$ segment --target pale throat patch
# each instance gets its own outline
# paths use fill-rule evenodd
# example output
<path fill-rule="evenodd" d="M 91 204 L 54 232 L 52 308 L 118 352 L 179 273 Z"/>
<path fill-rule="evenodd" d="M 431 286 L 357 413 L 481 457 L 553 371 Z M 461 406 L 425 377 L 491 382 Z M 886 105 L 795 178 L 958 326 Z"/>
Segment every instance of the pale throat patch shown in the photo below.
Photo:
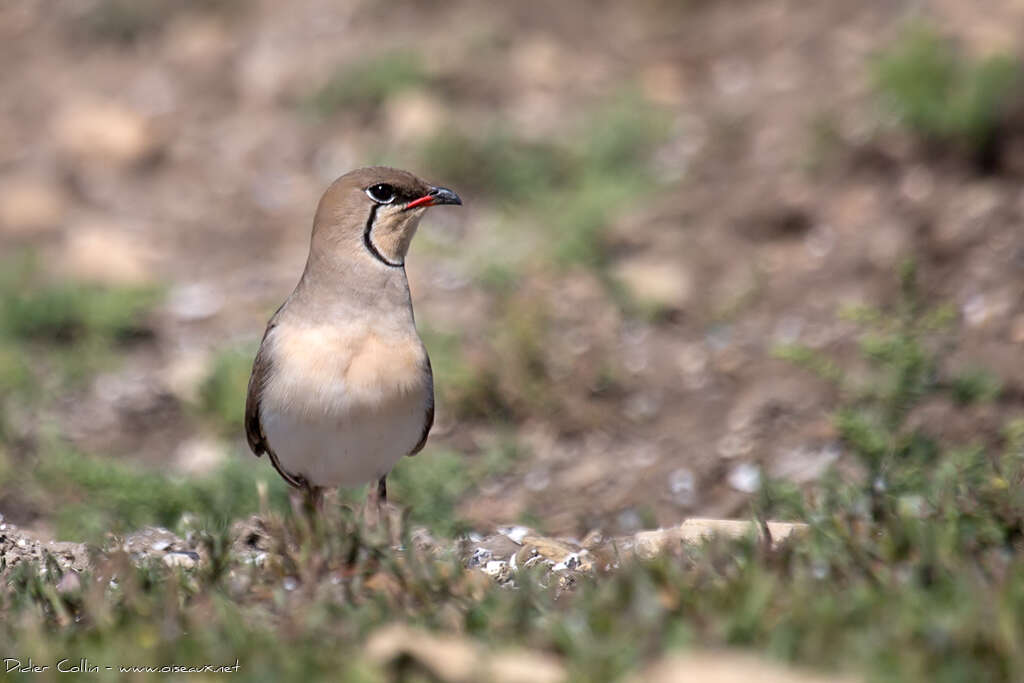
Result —
<path fill-rule="evenodd" d="M 407 211 L 387 205 L 380 205 L 371 215 L 365 236 L 368 246 L 375 256 L 382 259 L 390 266 L 402 266 L 423 213 L 422 209 Z"/>

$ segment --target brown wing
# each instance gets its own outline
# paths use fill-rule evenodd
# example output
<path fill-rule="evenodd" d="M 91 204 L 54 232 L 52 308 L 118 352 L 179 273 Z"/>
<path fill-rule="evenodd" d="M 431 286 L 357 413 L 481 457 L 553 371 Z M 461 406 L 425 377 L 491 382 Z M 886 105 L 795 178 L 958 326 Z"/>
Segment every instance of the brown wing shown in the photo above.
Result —
<path fill-rule="evenodd" d="M 254 454 L 258 457 L 269 450 L 265 435 L 260 420 L 260 403 L 262 394 L 270 369 L 270 363 L 267 355 L 264 351 L 264 346 L 267 336 L 274 325 L 272 321 L 268 326 L 256 356 L 249 381 L 245 409 L 245 426 L 247 441 Z"/>
<path fill-rule="evenodd" d="M 260 405 L 262 393 L 271 368 L 270 356 L 265 353 L 265 343 L 267 336 L 276 324 L 273 317 L 265 332 L 255 359 L 248 386 L 245 410 L 245 426 L 247 441 L 254 454 L 258 457 L 266 453 L 275 469 L 288 484 L 294 487 L 301 488 L 305 487 L 302 479 L 289 473 L 282 468 L 277 457 L 267 441 L 260 419 Z"/>
<path fill-rule="evenodd" d="M 428 390 L 427 402 L 424 425 L 420 439 L 408 455 L 411 456 L 415 455 L 422 450 L 425 445 L 434 421 L 434 394 L 432 368 L 428 355 L 426 358 L 426 370 Z"/>

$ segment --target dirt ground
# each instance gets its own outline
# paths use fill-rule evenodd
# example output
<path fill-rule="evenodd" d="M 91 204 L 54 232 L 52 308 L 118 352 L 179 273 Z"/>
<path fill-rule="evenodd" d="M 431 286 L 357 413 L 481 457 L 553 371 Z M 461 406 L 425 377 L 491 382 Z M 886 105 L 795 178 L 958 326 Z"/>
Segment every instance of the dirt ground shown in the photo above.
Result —
<path fill-rule="evenodd" d="M 1020 52 L 1024 7 L 1008 0 L 990 2 L 984 14 L 957 2 L 723 2 L 411 3 L 231 1 L 143 2 L 152 15 L 125 19 L 124 2 L 28 0 L 0 7 L 0 238 L 3 251 L 34 247 L 51 273 L 114 284 L 153 282 L 168 286 L 150 337 L 130 347 L 118 364 L 55 404 L 63 432 L 80 448 L 185 473 L 204 470 L 207 459 L 245 457 L 241 433 L 223 443 L 188 403 L 217 351 L 257 343 L 269 314 L 291 289 L 303 265 L 314 204 L 329 181 L 351 168 L 377 161 L 409 168 L 462 194 L 462 209 L 428 214 L 407 263 L 419 324 L 457 339 L 474 373 L 504 357 L 493 322 L 499 297 L 475 276 L 490 257 L 548 238 L 556 205 L 517 213 L 497 188 L 458 187 L 415 150 L 440 131 L 509 130 L 528 142 L 580 136 L 583 117 L 601 99 L 626 87 L 670 116 L 670 131 L 650 160 L 657 187 L 611 210 L 604 235 L 609 259 L 600 267 L 518 264 L 519 305 L 542 312 L 547 324 L 533 341 L 544 367 L 539 393 L 554 399 L 492 421 L 440 402 L 431 448 L 452 448 L 471 459 L 511 432 L 520 453 L 512 468 L 482 482 L 461 504 L 460 512 L 482 530 L 532 515 L 551 533 L 628 532 L 693 516 L 743 516 L 764 475 L 809 482 L 844 455 L 829 416 L 837 396 L 827 384 L 771 355 L 779 344 L 798 343 L 848 356 L 855 350 L 856 326 L 837 315 L 842 307 L 892 303 L 902 261 L 916 257 L 929 301 L 951 303 L 963 325 L 950 363 L 979 364 L 1003 380 L 1001 399 L 965 412 L 934 404 L 922 417 L 963 438 L 989 438 L 1005 415 L 1024 408 L 1024 246 L 1020 224 L 1024 197 L 1012 157 L 1002 172 L 985 174 L 962 160 L 937 156 L 888 119 L 871 93 L 868 64 L 911 20 L 925 18 L 969 53 Z M 398 50 L 413 50 L 430 77 L 375 104 L 313 115 L 305 102 L 339 67 Z M 608 280 L 658 304 L 659 315 L 630 314 L 618 302 Z M 10 522 L 46 530 L 46 511 L 27 507 L 2 510 Z"/>

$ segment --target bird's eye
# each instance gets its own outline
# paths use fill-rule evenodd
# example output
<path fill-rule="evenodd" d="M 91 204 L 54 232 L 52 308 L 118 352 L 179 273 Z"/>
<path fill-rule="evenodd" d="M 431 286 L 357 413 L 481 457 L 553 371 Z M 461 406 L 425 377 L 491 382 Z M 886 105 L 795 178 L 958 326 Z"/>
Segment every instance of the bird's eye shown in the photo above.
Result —
<path fill-rule="evenodd" d="M 394 201 L 396 197 L 396 190 L 391 184 L 381 183 L 372 186 L 366 189 L 367 195 L 374 201 L 380 204 L 388 204 Z"/>

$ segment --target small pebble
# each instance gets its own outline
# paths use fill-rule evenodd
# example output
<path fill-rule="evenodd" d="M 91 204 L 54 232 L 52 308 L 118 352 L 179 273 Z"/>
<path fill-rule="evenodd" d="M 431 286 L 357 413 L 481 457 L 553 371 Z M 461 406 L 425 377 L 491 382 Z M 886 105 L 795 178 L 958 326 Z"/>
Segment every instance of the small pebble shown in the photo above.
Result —
<path fill-rule="evenodd" d="M 682 506 L 689 506 L 694 504 L 696 496 L 696 479 L 692 471 L 686 468 L 679 468 L 670 473 L 668 479 L 668 486 L 675 502 Z"/>
<path fill-rule="evenodd" d="M 542 556 L 543 555 L 538 554 L 533 555 L 524 562 L 523 567 L 524 569 L 529 568 L 538 563 L 543 562 L 547 559 Z M 513 556 L 513 561 L 516 556 Z"/>
<path fill-rule="evenodd" d="M 503 527 L 499 529 L 499 533 L 500 533 L 508 538 L 518 545 L 522 545 L 523 539 L 531 532 L 528 528 L 521 526 L 514 526 L 510 527 Z"/>
<path fill-rule="evenodd" d="M 481 566 L 492 560 L 493 554 L 487 549 L 478 547 L 468 561 L 467 566 L 471 568 Z"/>
<path fill-rule="evenodd" d="M 500 561 L 491 561 L 484 567 L 484 572 L 495 581 L 500 584 L 510 585 L 509 582 L 512 577 L 512 570 L 507 563 Z"/>
<path fill-rule="evenodd" d="M 727 478 L 729 485 L 735 490 L 746 493 L 753 493 L 760 489 L 761 483 L 761 471 L 759 466 L 749 463 L 740 463 L 731 470 Z"/>
<path fill-rule="evenodd" d="M 526 474 L 523 481 L 526 488 L 531 491 L 536 492 L 547 489 L 550 483 L 550 475 L 547 468 L 539 467 L 531 470 Z"/>
<path fill-rule="evenodd" d="M 595 529 L 587 533 L 586 535 L 580 543 L 581 546 L 586 549 L 592 549 L 604 542 L 604 536 L 601 530 Z"/>
<path fill-rule="evenodd" d="M 576 570 L 580 565 L 579 554 L 573 553 L 566 557 L 563 561 L 553 565 L 551 568 L 552 571 L 571 571 Z"/>
<path fill-rule="evenodd" d="M 176 551 L 167 553 L 163 557 L 163 562 L 169 567 L 180 567 L 186 569 L 191 569 L 195 567 L 199 559 L 198 554 L 190 551 Z"/>

